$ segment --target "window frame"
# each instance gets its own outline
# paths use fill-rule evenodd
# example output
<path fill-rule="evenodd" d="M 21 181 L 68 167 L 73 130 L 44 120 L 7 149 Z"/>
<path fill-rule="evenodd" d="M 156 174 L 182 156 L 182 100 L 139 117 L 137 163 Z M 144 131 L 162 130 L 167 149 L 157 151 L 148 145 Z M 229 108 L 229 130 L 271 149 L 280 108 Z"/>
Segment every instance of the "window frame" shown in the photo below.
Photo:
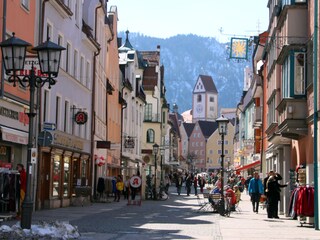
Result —
<path fill-rule="evenodd" d="M 146 135 L 146 142 L 149 143 L 154 143 L 155 141 L 155 132 L 154 130 L 150 128 L 150 129 L 147 130 Z"/>

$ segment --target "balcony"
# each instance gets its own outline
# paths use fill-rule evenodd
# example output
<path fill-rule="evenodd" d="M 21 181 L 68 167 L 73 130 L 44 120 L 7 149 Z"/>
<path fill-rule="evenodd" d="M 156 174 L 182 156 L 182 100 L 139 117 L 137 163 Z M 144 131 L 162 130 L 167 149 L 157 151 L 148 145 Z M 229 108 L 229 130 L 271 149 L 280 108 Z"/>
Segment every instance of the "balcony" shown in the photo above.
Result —
<path fill-rule="evenodd" d="M 160 122 L 160 114 L 145 114 L 144 118 L 144 122 Z"/>
<path fill-rule="evenodd" d="M 308 131 L 306 119 L 307 117 L 307 101 L 304 99 L 293 99 L 283 99 L 278 106 L 277 109 L 279 113 L 279 120 L 278 133 L 282 136 L 291 139 L 297 140 L 307 135 Z"/>
<path fill-rule="evenodd" d="M 254 111 L 253 122 L 253 128 L 260 128 L 262 124 L 262 108 L 260 105 L 259 107 L 255 107 Z"/>

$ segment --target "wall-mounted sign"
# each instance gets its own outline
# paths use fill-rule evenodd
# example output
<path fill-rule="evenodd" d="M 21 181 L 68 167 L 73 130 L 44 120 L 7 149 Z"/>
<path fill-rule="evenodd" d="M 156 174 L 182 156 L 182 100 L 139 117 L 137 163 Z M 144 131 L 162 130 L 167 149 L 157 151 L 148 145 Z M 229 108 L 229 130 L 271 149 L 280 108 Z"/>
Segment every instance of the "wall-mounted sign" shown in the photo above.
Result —
<path fill-rule="evenodd" d="M 135 146 L 135 144 L 134 139 L 130 138 L 126 138 L 128 139 L 125 139 L 124 146 L 126 148 L 134 148 Z"/>
<path fill-rule="evenodd" d="M 76 113 L 75 116 L 75 122 L 78 124 L 85 124 L 87 122 L 88 118 L 88 114 L 86 112 L 80 111 Z"/>

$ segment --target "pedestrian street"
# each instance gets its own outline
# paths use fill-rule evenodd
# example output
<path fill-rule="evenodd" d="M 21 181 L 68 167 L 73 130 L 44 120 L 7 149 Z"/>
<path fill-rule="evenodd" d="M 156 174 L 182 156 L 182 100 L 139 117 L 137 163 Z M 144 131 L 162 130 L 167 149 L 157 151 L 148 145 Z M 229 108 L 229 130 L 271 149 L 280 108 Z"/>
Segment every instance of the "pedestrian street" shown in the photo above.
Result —
<path fill-rule="evenodd" d="M 80 239 L 84 240 L 129 239 L 199 239 L 204 240 L 209 239 L 213 240 L 226 239 L 228 240 L 245 239 L 320 239 L 320 232 L 308 226 L 300 227 L 298 220 L 290 220 L 282 215 L 280 215 L 280 219 L 268 219 L 266 213 L 265 209 L 259 208 L 259 213 L 257 214 L 252 211 L 252 206 L 248 195 L 242 193 L 242 200 L 237 211 L 231 213 L 230 217 L 225 217 L 221 216 L 217 213 L 207 212 L 198 212 L 199 207 L 197 198 L 192 192 L 190 196 L 187 196 L 184 187 L 180 196 L 176 194 L 175 187 L 170 187 L 170 198 L 165 201 L 143 201 L 141 206 L 133 205 L 127 206 L 126 201 L 121 198 L 120 202 L 113 202 L 111 197 L 109 203 L 95 203 L 91 205 L 82 207 L 71 207 L 47 210 L 36 211 L 33 215 L 33 223 L 41 221 L 51 222 L 56 221 L 67 221 L 73 225 L 77 226 L 81 235 Z M 13 224 L 16 222 L 4 222 L 3 224 Z"/>

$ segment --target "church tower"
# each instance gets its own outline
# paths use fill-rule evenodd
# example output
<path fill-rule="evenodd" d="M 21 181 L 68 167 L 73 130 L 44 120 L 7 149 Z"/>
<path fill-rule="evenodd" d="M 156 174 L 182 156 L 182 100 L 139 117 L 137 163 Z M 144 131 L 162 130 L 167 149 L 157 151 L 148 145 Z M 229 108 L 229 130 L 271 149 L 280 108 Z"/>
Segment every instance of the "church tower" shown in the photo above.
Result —
<path fill-rule="evenodd" d="M 199 75 L 193 90 L 192 111 L 192 122 L 196 122 L 200 120 L 213 121 L 217 118 L 218 114 L 218 92 L 211 76 L 203 75 Z"/>

